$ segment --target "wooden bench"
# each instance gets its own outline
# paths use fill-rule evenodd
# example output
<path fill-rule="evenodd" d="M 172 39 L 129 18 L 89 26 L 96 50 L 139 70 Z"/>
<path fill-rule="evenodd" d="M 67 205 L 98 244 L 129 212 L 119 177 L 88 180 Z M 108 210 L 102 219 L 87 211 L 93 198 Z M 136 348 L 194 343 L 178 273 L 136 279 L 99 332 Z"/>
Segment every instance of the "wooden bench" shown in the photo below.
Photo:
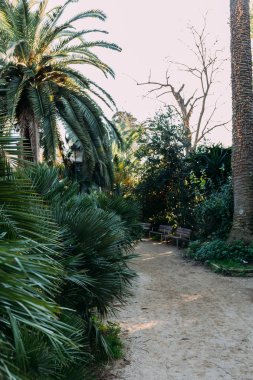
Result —
<path fill-rule="evenodd" d="M 140 222 L 140 225 L 144 232 L 149 232 L 151 229 L 151 223 L 142 222 L 141 224 Z"/>
<path fill-rule="evenodd" d="M 166 240 L 170 238 L 176 240 L 177 244 L 177 248 L 179 248 L 179 241 L 185 242 L 189 242 L 190 240 L 191 230 L 186 228 L 178 227 L 175 232 L 174 234 L 171 234 L 167 236 Z"/>
<path fill-rule="evenodd" d="M 156 230 L 152 229 L 149 233 L 149 237 L 151 237 L 151 234 L 156 234 L 161 236 L 161 241 L 166 240 L 166 239 L 172 232 L 172 227 L 168 225 L 159 225 L 158 230 Z"/>

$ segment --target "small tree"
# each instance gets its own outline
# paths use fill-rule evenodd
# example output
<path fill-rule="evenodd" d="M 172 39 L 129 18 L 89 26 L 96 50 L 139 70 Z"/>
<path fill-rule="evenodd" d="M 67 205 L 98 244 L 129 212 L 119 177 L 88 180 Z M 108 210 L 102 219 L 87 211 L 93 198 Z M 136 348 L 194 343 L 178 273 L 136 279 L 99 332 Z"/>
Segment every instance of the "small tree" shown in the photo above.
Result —
<path fill-rule="evenodd" d="M 185 183 L 187 175 L 184 171 L 184 156 L 187 143 L 187 137 L 183 126 L 178 121 L 170 108 L 164 112 L 159 112 L 151 119 L 146 122 L 143 134 L 138 142 L 139 148 L 136 153 L 139 163 L 139 182 L 135 190 L 135 192 L 142 206 L 144 220 L 152 219 L 155 222 L 159 223 L 164 222 L 177 223 L 185 225 L 189 208 Z"/>

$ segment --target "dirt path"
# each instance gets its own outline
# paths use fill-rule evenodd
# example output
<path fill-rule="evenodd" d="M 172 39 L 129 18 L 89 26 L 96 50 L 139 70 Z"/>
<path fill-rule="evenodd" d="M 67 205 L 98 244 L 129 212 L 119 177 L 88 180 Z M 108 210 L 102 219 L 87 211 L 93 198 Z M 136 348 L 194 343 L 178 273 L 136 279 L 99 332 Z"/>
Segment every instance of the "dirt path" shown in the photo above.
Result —
<path fill-rule="evenodd" d="M 232 380 L 253 380 L 253 279 L 224 277 L 213 273 L 201 266 L 197 266 L 182 259 L 179 250 L 169 245 L 152 242 L 143 242 L 138 245 L 137 250 L 140 256 L 135 265 L 140 277 L 135 286 L 135 295 L 118 315 L 123 333 L 123 339 L 126 345 L 126 356 L 124 360 L 117 363 L 111 374 L 110 378 L 120 380 L 217 380 L 221 379 Z"/>

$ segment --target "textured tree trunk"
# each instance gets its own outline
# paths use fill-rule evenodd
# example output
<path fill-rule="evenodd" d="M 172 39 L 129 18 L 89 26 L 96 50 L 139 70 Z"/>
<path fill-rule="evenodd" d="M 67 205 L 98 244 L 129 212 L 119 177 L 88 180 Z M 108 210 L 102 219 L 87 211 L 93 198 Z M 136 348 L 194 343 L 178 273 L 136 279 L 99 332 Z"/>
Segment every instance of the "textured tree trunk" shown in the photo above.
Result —
<path fill-rule="evenodd" d="M 183 122 L 187 137 L 187 141 L 186 154 L 187 154 L 192 151 L 195 150 L 196 147 L 193 147 L 192 144 L 192 133 L 190 127 L 190 120 L 188 115 L 184 120 L 183 118 Z"/>
<path fill-rule="evenodd" d="M 24 111 L 18 116 L 18 124 L 20 128 L 22 138 L 24 139 L 24 149 L 23 158 L 26 159 L 31 160 L 37 163 L 41 160 L 40 153 L 40 141 L 39 126 L 33 115 L 34 114 L 30 112 Z"/>
<path fill-rule="evenodd" d="M 232 89 L 233 130 L 232 170 L 233 174 L 234 200 L 234 213 L 233 224 L 228 241 L 242 239 L 247 242 L 253 241 L 253 141 L 253 104 L 252 81 L 252 62 L 251 51 L 250 28 L 249 0 L 230 0 L 230 5 L 231 49 Z"/>

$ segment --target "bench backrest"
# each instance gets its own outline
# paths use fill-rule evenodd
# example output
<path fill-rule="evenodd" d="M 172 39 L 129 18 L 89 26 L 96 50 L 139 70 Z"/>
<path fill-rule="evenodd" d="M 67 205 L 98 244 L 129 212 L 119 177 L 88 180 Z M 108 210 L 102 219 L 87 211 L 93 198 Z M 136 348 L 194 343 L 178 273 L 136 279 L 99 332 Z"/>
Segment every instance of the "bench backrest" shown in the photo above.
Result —
<path fill-rule="evenodd" d="M 178 227 L 176 230 L 175 234 L 178 236 L 179 236 L 186 239 L 190 239 L 191 231 L 191 230 L 186 228 Z"/>
<path fill-rule="evenodd" d="M 147 223 L 143 222 L 144 223 L 140 223 L 140 227 L 141 226 L 143 230 L 150 230 L 151 228 L 151 223 Z"/>
<path fill-rule="evenodd" d="M 168 225 L 159 225 L 158 230 L 158 232 L 165 233 L 163 234 L 168 234 L 172 232 L 172 227 Z"/>

